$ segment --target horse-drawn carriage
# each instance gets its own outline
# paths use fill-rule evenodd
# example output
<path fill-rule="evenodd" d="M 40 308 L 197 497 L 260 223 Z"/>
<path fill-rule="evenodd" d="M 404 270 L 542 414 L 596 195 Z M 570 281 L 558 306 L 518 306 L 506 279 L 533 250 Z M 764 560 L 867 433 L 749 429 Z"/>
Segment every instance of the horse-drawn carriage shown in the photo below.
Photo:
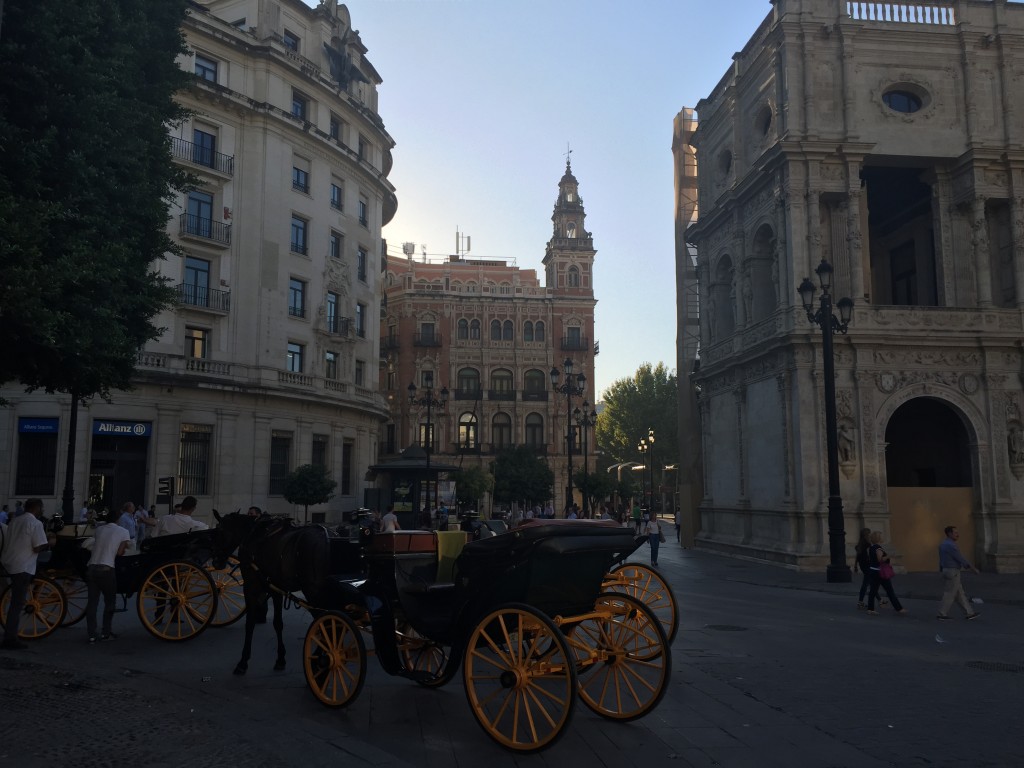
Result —
<path fill-rule="evenodd" d="M 376 535 L 355 552 L 351 542 L 310 533 L 311 527 L 293 529 L 269 518 L 254 520 L 238 514 L 223 517 L 217 530 L 215 561 L 223 561 L 238 545 L 248 598 L 262 598 L 261 588 L 274 592 L 302 590 L 303 596 L 289 595 L 314 616 L 303 643 L 303 669 L 310 691 L 325 705 L 342 708 L 355 700 L 364 685 L 368 655 L 363 634 L 372 637 L 373 651 L 385 671 L 431 687 L 447 684 L 461 669 L 465 692 L 475 719 L 490 737 L 506 748 L 525 753 L 548 747 L 562 734 L 578 699 L 600 716 L 627 721 L 648 714 L 665 695 L 671 672 L 670 643 L 661 616 L 628 591 L 641 589 L 625 575 L 609 575 L 610 568 L 630 555 L 640 543 L 628 529 L 583 521 L 536 524 L 470 543 L 463 532 L 412 531 Z M 247 642 L 237 673 L 247 660 L 252 626 L 247 622 Z M 283 666 L 283 647 L 279 640 L 279 666 Z M 365 567 L 365 575 L 345 572 Z"/>

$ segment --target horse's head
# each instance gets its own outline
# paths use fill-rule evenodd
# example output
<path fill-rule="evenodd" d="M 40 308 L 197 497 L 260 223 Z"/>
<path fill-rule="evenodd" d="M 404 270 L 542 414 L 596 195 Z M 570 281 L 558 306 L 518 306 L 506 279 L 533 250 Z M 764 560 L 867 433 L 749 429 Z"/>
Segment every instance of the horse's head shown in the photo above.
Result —
<path fill-rule="evenodd" d="M 212 556 L 214 568 L 219 569 L 226 567 L 228 559 L 239 547 L 245 538 L 252 530 L 257 519 L 238 511 L 222 516 L 214 509 L 214 516 L 217 522 L 213 537 L 213 552 Z"/>

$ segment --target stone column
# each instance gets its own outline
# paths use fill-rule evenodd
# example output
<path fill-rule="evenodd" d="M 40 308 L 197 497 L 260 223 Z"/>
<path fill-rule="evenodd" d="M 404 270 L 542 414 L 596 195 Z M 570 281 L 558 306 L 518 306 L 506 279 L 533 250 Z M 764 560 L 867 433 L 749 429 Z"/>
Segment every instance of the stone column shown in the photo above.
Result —
<path fill-rule="evenodd" d="M 865 284 L 865 257 L 863 247 L 863 242 L 861 212 L 862 192 L 859 179 L 859 163 L 850 163 L 848 167 L 847 234 L 847 244 L 850 266 L 850 295 L 857 305 L 863 303 L 866 297 Z"/>
<path fill-rule="evenodd" d="M 734 274 L 735 309 L 736 315 L 736 331 L 745 328 L 750 320 L 749 314 L 751 293 L 750 276 L 744 247 L 745 243 L 743 228 L 737 225 L 732 234 L 732 243 Z"/>
<path fill-rule="evenodd" d="M 980 307 L 989 307 L 993 306 L 991 291 L 992 286 L 987 218 L 986 213 L 986 197 L 978 195 L 971 204 L 972 243 L 977 279 L 977 302 Z"/>
<path fill-rule="evenodd" d="M 1024 197 L 1014 197 L 1011 202 L 1011 213 L 1014 261 L 1015 299 L 1017 307 L 1024 306 Z"/>

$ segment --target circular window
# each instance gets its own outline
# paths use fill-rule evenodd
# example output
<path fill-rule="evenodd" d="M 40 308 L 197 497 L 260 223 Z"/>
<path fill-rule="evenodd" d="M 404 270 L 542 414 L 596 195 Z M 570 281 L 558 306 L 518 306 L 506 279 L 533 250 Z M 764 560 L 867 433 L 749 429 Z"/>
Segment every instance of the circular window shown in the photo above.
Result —
<path fill-rule="evenodd" d="M 917 112 L 923 107 L 923 101 L 922 97 L 907 90 L 895 89 L 883 94 L 882 98 L 887 107 L 894 111 L 908 114 Z"/>

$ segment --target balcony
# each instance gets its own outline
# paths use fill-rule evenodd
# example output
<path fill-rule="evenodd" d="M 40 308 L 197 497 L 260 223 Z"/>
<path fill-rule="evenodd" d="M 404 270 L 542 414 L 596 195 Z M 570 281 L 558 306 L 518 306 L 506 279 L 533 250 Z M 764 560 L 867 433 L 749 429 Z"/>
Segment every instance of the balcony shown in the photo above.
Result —
<path fill-rule="evenodd" d="M 289 305 L 288 310 L 288 315 L 292 317 L 301 318 L 306 318 L 306 311 L 304 306 Z"/>
<path fill-rule="evenodd" d="M 480 401 L 482 399 L 483 390 L 478 388 L 462 389 L 454 389 L 453 399 L 458 400 Z"/>
<path fill-rule="evenodd" d="M 400 349 L 399 337 L 395 334 L 389 334 L 382 337 L 380 344 L 381 354 L 385 355 L 388 351 Z"/>
<path fill-rule="evenodd" d="M 508 400 L 515 401 L 515 391 L 510 389 L 490 389 L 488 392 L 488 400 Z"/>
<path fill-rule="evenodd" d="M 198 285 L 183 283 L 177 286 L 178 299 L 181 304 L 222 313 L 230 312 L 230 292 L 212 289 Z"/>
<path fill-rule="evenodd" d="M 589 340 L 585 337 L 579 337 L 570 336 L 561 338 L 561 351 L 571 351 L 590 352 Z"/>
<path fill-rule="evenodd" d="M 522 396 L 522 401 L 527 402 L 540 402 L 548 400 L 548 390 L 523 390 L 521 394 Z"/>
<path fill-rule="evenodd" d="M 227 176 L 232 176 L 234 160 L 233 156 L 223 154 L 206 147 L 172 136 L 172 155 L 174 159 L 183 161 L 196 166 L 207 168 Z"/>
<path fill-rule="evenodd" d="M 192 238 L 225 247 L 229 247 L 231 242 L 231 226 L 192 214 L 182 213 L 179 218 L 179 236 Z"/>
<path fill-rule="evenodd" d="M 442 347 L 441 335 L 437 333 L 418 333 L 414 335 L 413 345 L 416 347 Z"/>
<path fill-rule="evenodd" d="M 351 331 L 352 327 L 351 319 L 347 317 L 328 317 L 326 323 L 327 333 L 347 337 L 352 335 Z"/>

